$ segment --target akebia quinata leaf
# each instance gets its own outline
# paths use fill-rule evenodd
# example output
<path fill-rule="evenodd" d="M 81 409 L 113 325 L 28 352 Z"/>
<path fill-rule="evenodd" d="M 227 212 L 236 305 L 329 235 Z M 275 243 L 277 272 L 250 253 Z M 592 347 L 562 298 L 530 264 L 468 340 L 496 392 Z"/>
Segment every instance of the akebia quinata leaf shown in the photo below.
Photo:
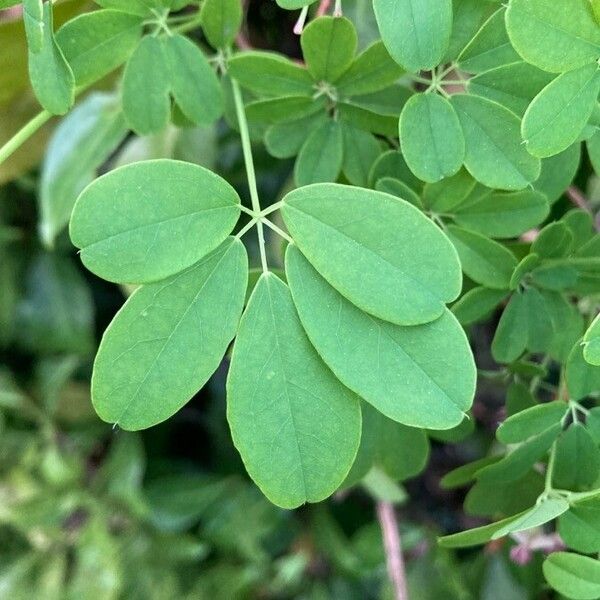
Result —
<path fill-rule="evenodd" d="M 233 228 L 240 214 L 240 200 L 234 189 L 219 176 L 202 167 L 185 162 L 163 159 L 137 163 L 116 169 L 97 179 L 84 190 L 77 201 L 70 224 L 71 241 L 79 248 L 82 261 L 91 271 L 110 281 L 136 283 L 156 281 L 189 267 L 224 241 Z"/>
<path fill-rule="evenodd" d="M 129 299 L 116 316 L 104 335 L 95 361 L 92 382 L 92 397 L 95 408 L 102 419 L 128 430 L 143 429 L 161 422 L 174 414 L 202 387 L 217 368 L 236 332 L 244 301 L 247 283 L 248 264 L 245 248 L 240 241 L 229 238 L 213 252 L 188 269 L 168 279 L 139 288 Z"/>
<path fill-rule="evenodd" d="M 447 309 L 440 318 L 425 325 L 404 327 L 380 320 L 362 311 L 347 300 L 322 278 L 295 246 L 289 245 L 286 256 L 286 273 L 300 319 L 310 339 L 317 351 L 340 380 L 389 418 L 409 426 L 436 429 L 449 429 L 459 424 L 470 407 L 474 396 L 476 373 L 473 359 L 466 336 L 453 315 Z"/>
<path fill-rule="evenodd" d="M 299 248 L 321 275 L 346 298 L 363 310 L 382 319 L 402 325 L 414 325 L 429 322 L 441 316 L 445 309 L 445 304 L 456 298 L 461 290 L 460 264 L 455 249 L 443 233 L 414 206 L 396 197 L 380 192 L 334 184 L 316 184 L 292 191 L 284 198 L 283 217 L 290 233 Z"/>
<path fill-rule="evenodd" d="M 306 336 L 298 317 L 288 288 L 275 274 L 267 273 L 259 279 L 243 317 L 234 347 L 227 385 L 227 415 L 234 442 L 251 477 L 272 502 L 284 508 L 294 508 L 306 502 L 319 502 L 336 490 L 346 477 L 358 450 L 361 428 L 359 399 L 341 384 L 320 358 Z"/>

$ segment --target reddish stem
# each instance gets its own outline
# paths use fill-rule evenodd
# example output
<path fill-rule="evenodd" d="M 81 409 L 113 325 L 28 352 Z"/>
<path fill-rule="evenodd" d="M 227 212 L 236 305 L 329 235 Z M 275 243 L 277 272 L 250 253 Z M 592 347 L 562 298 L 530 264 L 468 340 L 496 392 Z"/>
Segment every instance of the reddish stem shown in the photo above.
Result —
<path fill-rule="evenodd" d="M 377 504 L 377 514 L 383 538 L 387 565 L 388 575 L 393 587 L 395 600 L 408 600 L 408 595 L 403 557 L 402 552 L 401 541 L 395 511 L 393 506 L 390 502 L 379 501 Z"/>

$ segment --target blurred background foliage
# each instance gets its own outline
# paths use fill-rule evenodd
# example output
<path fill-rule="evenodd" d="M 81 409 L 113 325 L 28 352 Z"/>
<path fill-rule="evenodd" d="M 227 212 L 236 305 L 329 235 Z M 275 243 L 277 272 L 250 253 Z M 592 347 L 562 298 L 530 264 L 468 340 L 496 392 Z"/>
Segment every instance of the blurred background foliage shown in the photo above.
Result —
<path fill-rule="evenodd" d="M 458 553 L 438 548 L 435 536 L 480 524 L 486 515 L 486 495 L 504 499 L 514 513 L 539 493 L 529 480 L 521 489 L 472 490 L 463 513 L 464 490 L 443 490 L 439 479 L 451 469 L 484 455 L 493 443 L 493 434 L 504 400 L 504 388 L 492 379 L 482 381 L 471 422 L 448 435 L 431 437 L 430 461 L 423 473 L 401 485 L 382 473 L 320 505 L 285 512 L 271 505 L 249 481 L 231 441 L 225 417 L 225 364 L 202 392 L 171 420 L 140 434 L 114 430 L 97 419 L 90 403 L 89 382 L 92 358 L 100 336 L 129 291 L 100 280 L 82 268 L 64 231 L 51 249 L 40 243 L 40 164 L 56 122 L 51 122 L 0 167 L 0 598 L 147 599 L 328 598 L 359 599 L 392 598 L 376 504 L 391 500 L 397 507 L 407 565 L 410 595 L 415 600 L 451 599 L 512 600 L 547 597 L 540 572 L 541 554 L 531 554 L 517 566 L 505 541 Z M 98 172 L 137 160 L 162 157 L 180 158 L 213 168 L 245 194 L 245 175 L 239 138 L 223 121 L 212 129 L 171 127 L 159 136 L 144 138 L 122 135 Z M 28 84 L 24 30 L 18 14 L 6 11 L 0 23 L 0 142 L 9 138 L 39 110 Z M 300 56 L 298 38 L 292 34 L 295 14 L 278 9 L 273 0 L 253 0 L 249 3 L 246 35 L 252 46 Z M 290 186 L 292 162 L 275 160 L 257 147 L 256 158 L 260 192 L 266 204 L 275 202 Z M 344 11 L 357 26 L 362 48 L 378 36 L 374 18 L 367 0 L 345 0 Z M 488 351 L 495 326 L 493 322 L 475 327 L 472 338 L 480 368 L 493 367 Z M 56 5 L 57 25 L 91 5 L 84 0 L 67 0 Z M 600 196 L 600 185 L 585 163 L 577 181 L 595 204 Z M 108 101 L 112 80 L 97 85 L 82 102 L 94 105 Z M 282 259 L 278 240 L 270 238 L 273 264 Z M 72 135 L 86 122 L 71 119 Z M 55 139 L 50 151 L 61 152 Z M 76 176 L 90 176 L 74 167 Z"/>

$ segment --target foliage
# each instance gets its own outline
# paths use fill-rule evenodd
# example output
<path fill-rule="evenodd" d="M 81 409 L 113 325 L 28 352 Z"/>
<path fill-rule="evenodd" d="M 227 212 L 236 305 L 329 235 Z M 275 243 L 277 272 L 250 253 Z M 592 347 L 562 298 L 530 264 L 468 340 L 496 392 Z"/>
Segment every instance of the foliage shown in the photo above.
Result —
<path fill-rule="evenodd" d="M 0 148 L 1 164 L 55 115 L 62 115 L 46 148 L 39 175 L 38 246 L 19 210 L 2 210 L 0 226 L 0 342 L 5 350 L 33 357 L 33 370 L 10 359 L 0 381 L 0 406 L 9 423 L 0 448 L 8 502 L 1 521 L 16 535 L 7 551 L 10 565 L 0 575 L 18 596 L 43 586 L 56 596 L 135 597 L 208 597 L 238 560 L 235 588 L 219 589 L 222 597 L 264 594 L 317 598 L 365 592 L 369 578 L 382 576 L 383 558 L 373 523 L 342 532 L 325 506 L 309 508 L 312 535 L 336 568 L 323 585 L 306 576 L 311 552 L 292 552 L 285 531 L 298 517 L 275 508 L 241 479 L 157 468 L 144 479 L 144 437 L 129 432 L 153 427 L 178 414 L 201 389 L 223 379 L 221 365 L 227 365 L 226 412 L 230 435 L 249 476 L 271 503 L 287 510 L 361 488 L 377 501 L 406 502 L 403 482 L 425 471 L 431 447 L 473 446 L 440 484 L 448 490 L 469 487 L 464 512 L 493 522 L 445 536 L 410 573 L 412 589 L 431 560 L 445 573 L 459 560 L 459 575 L 428 583 L 431 597 L 491 597 L 483 571 L 523 597 L 538 597 L 543 584 L 574 600 L 600 597 L 600 519 L 600 235 L 591 204 L 576 186 L 592 193 L 600 167 L 600 29 L 597 2 L 577 0 L 388 0 L 335 2 L 333 15 L 318 15 L 310 0 L 276 0 L 281 9 L 300 10 L 298 61 L 275 51 L 246 49 L 248 23 L 237 0 L 98 0 L 96 8 L 71 0 L 72 12 L 55 28 L 62 6 L 40 0 L 24 0 L 22 28 L 18 45 L 26 38 L 30 84 L 42 110 Z M 452 550 L 509 537 L 515 562 L 522 551 L 563 549 L 514 573 L 505 560 L 463 559 Z M 108 444 L 104 427 L 88 413 L 65 419 L 65 393 L 91 370 L 91 401 L 98 416 L 117 430 Z M 100 290 L 116 290 L 99 279 L 120 285 L 128 297 L 96 343 L 93 321 Z M 507 397 L 494 439 L 482 429 L 480 395 L 487 385 Z M 17 162 L 5 193 L 30 198 L 38 185 Z M 536 534 L 546 542 L 553 531 L 560 535 L 558 547 L 534 546 Z M 251 512 L 258 530 L 238 531 Z M 2 102 L 23 102 L 16 87 Z M 73 259 L 73 246 L 89 273 L 83 274 Z M 421 543 L 433 534 L 412 530 Z M 92 458 L 101 447 L 100 467 Z"/>

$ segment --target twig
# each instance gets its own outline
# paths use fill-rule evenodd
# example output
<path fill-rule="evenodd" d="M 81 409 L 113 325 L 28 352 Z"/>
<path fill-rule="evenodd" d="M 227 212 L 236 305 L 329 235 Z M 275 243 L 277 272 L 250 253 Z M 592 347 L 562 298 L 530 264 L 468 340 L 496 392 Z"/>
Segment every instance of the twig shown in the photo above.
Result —
<path fill-rule="evenodd" d="M 571 186 L 567 189 L 566 194 L 573 204 L 582 209 L 586 211 L 591 213 L 591 210 L 588 204 L 587 200 L 583 194 L 576 186 Z"/>
<path fill-rule="evenodd" d="M 316 15 L 318 17 L 325 15 L 329 9 L 331 1 L 332 0 L 321 0 L 319 6 L 317 10 Z"/>
<path fill-rule="evenodd" d="M 388 575 L 394 589 L 394 596 L 395 600 L 408 600 L 408 595 L 403 557 L 402 555 L 401 540 L 394 508 L 391 503 L 383 501 L 377 501 L 377 514 L 383 538 L 387 565 Z"/>

